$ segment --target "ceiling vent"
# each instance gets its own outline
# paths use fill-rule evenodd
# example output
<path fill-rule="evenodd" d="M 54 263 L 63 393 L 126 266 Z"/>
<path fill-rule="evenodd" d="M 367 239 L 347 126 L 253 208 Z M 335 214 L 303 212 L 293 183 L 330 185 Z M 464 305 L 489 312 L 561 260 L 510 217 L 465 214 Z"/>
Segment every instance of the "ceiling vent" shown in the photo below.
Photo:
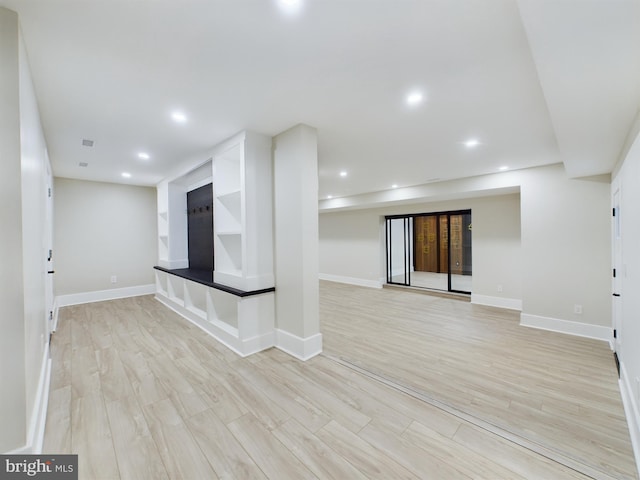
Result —
<path fill-rule="evenodd" d="M 88 163 L 86 162 L 80 162 L 79 165 L 81 167 L 87 167 L 88 165 Z"/>
<path fill-rule="evenodd" d="M 83 139 L 82 141 L 82 145 L 88 147 L 93 147 L 95 141 L 87 139 Z"/>

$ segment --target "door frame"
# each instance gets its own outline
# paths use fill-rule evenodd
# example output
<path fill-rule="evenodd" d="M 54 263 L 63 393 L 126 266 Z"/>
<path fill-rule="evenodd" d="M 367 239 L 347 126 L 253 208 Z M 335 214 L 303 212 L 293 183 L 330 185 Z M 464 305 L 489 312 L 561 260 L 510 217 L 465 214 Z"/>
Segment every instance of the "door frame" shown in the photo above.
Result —
<path fill-rule="evenodd" d="M 389 215 L 385 216 L 385 244 L 386 266 L 386 278 L 388 284 L 416 287 L 419 287 L 411 284 L 411 273 L 415 268 L 415 255 L 416 237 L 415 218 L 419 217 L 432 216 L 437 217 L 436 226 L 436 233 L 438 248 L 438 264 L 440 261 L 440 216 L 447 215 L 447 292 L 467 294 L 473 293 L 469 291 L 456 290 L 452 288 L 451 269 L 451 216 L 460 215 L 472 215 L 472 209 L 466 209 L 464 210 L 457 210 L 437 212 L 430 212 L 407 214 Z M 399 220 L 403 219 L 404 223 L 403 232 L 404 282 L 393 281 L 393 255 L 390 253 L 394 247 L 394 236 L 390 227 L 393 220 Z M 438 289 L 434 289 L 438 291 L 445 291 Z"/>
<path fill-rule="evenodd" d="M 622 283 L 621 278 L 623 274 L 622 267 L 623 252 L 622 251 L 622 236 L 623 224 L 621 203 L 621 186 L 618 184 L 612 186 L 612 272 L 612 325 L 613 333 L 612 348 L 614 352 L 618 352 L 620 348 L 622 333 L 622 303 L 621 299 L 622 291 Z"/>

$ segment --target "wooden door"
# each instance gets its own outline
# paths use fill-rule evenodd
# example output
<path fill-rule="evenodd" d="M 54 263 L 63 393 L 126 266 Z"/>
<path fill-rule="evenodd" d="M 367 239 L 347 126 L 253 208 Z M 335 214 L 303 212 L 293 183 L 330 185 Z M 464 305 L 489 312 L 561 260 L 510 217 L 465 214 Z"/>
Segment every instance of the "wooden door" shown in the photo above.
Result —
<path fill-rule="evenodd" d="M 448 222 L 448 218 L 447 215 L 440 215 L 439 218 L 439 262 L 439 273 L 448 273 L 448 230 L 447 226 Z"/>
<path fill-rule="evenodd" d="M 415 251 L 414 249 L 415 267 L 415 271 L 438 272 L 438 255 L 437 216 L 420 216 L 414 218 Z"/>

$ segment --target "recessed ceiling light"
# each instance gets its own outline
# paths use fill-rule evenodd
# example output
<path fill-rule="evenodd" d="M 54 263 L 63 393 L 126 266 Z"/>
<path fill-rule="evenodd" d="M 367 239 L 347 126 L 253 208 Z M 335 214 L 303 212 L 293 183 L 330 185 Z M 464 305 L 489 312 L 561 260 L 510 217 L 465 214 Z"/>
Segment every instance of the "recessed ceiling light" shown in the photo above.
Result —
<path fill-rule="evenodd" d="M 396 184 L 394 184 L 390 187 L 394 189 L 398 187 L 398 185 Z"/>
<path fill-rule="evenodd" d="M 347 172 L 346 171 L 342 171 L 338 174 L 342 177 L 346 177 L 347 176 Z"/>
<path fill-rule="evenodd" d="M 326 199 L 327 197 L 327 199 L 331 199 L 334 197 L 331 195 L 327 195 Z"/>
<path fill-rule="evenodd" d="M 505 171 L 508 170 L 509 167 L 507 166 L 503 166 L 499 167 L 500 172 L 501 171 Z"/>
<path fill-rule="evenodd" d="M 141 152 L 137 154 L 140 159 L 147 160 L 151 157 L 150 156 L 148 153 L 145 152 Z"/>
<path fill-rule="evenodd" d="M 415 91 L 407 95 L 406 100 L 407 104 L 411 106 L 414 106 L 422 102 L 424 97 L 422 93 L 417 91 Z"/>
<path fill-rule="evenodd" d="M 187 120 L 187 118 L 185 114 L 181 112 L 175 111 L 177 112 L 173 112 L 171 116 L 174 121 L 178 123 L 185 123 Z"/>
<path fill-rule="evenodd" d="M 474 148 L 480 145 L 480 144 L 479 140 L 474 138 L 475 139 L 470 139 L 464 142 L 464 145 L 468 148 Z"/>
<path fill-rule="evenodd" d="M 297 13 L 300 9 L 302 2 L 301 0 L 278 0 L 277 2 L 280 8 L 284 13 L 289 14 L 293 14 Z"/>
<path fill-rule="evenodd" d="M 124 178 L 131 178 L 131 174 L 128 172 L 122 172 L 121 176 Z"/>

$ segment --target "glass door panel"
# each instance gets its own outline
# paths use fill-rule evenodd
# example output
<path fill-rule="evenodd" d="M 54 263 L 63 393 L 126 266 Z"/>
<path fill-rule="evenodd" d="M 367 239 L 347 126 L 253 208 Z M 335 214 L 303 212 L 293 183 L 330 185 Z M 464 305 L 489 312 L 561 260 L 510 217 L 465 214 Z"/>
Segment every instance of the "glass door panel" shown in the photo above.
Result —
<path fill-rule="evenodd" d="M 471 248 L 472 232 L 471 213 L 449 214 L 449 237 L 450 235 L 449 253 L 450 290 L 453 291 L 471 293 L 472 266 L 472 252 Z"/>
<path fill-rule="evenodd" d="M 412 258 L 412 249 L 411 240 L 413 236 L 413 226 L 409 217 L 403 217 L 401 218 L 387 218 L 387 282 L 395 284 L 410 285 L 410 268 L 413 263 Z"/>

